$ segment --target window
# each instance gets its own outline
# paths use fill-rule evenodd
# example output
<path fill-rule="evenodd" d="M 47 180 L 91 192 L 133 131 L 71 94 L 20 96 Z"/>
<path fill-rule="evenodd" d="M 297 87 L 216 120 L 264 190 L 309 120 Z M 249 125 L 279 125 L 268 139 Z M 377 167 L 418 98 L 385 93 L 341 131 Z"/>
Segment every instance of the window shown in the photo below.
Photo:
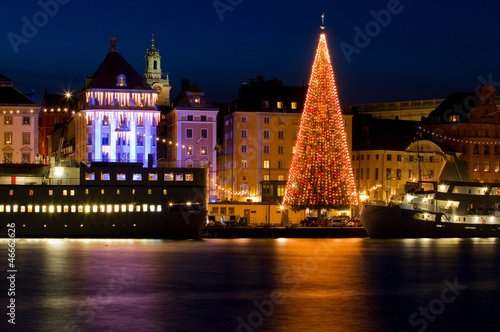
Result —
<path fill-rule="evenodd" d="M 489 130 L 487 129 L 485 129 L 485 137 L 489 137 Z"/>
<path fill-rule="evenodd" d="M 175 181 L 183 181 L 183 174 L 175 174 Z"/>
<path fill-rule="evenodd" d="M 364 159 L 364 155 L 362 154 L 361 153 L 360 157 L 363 162 Z"/>
<path fill-rule="evenodd" d="M 246 154 L 247 152 L 247 146 L 246 144 L 242 144 L 241 147 L 241 153 Z"/>
<path fill-rule="evenodd" d="M 370 154 L 367 154 L 366 159 L 367 161 L 370 160 Z"/>
<path fill-rule="evenodd" d="M 266 154 L 270 154 L 270 145 L 264 145 L 263 149 L 263 153 Z"/>
<path fill-rule="evenodd" d="M 11 116 L 5 116 L 4 119 L 4 124 L 7 125 L 12 125 L 13 123 L 13 117 Z"/>
<path fill-rule="evenodd" d="M 478 172 L 479 170 L 479 161 L 474 161 L 474 169 L 473 167 L 474 172 Z"/>
<path fill-rule="evenodd" d="M 87 145 L 92 145 L 92 133 L 88 133 L 87 136 Z"/>
<path fill-rule="evenodd" d="M 143 127 L 144 125 L 144 121 L 143 116 L 138 116 L 137 121 L 137 126 L 139 127 Z"/>
<path fill-rule="evenodd" d="M 137 153 L 137 162 L 141 162 L 141 164 L 144 160 L 143 153 Z M 123 152 L 122 157 L 122 161 L 125 161 L 123 157 L 125 155 Z"/>
<path fill-rule="evenodd" d="M 379 160 L 379 154 L 376 154 L 376 158 L 374 159 Z"/>
<path fill-rule="evenodd" d="M 103 118 L 102 125 L 105 126 L 109 126 L 109 117 L 106 115 L 104 115 Z"/>
<path fill-rule="evenodd" d="M 174 178 L 174 174 L 172 173 L 164 173 L 164 181 L 173 181 Z"/>
<path fill-rule="evenodd" d="M 23 125 L 29 125 L 30 123 L 30 117 L 23 117 Z"/>
<path fill-rule="evenodd" d="M 133 173 L 133 177 L 132 180 L 135 181 L 142 181 L 142 174 L 140 173 Z"/>
<path fill-rule="evenodd" d="M 379 169 L 377 168 L 375 168 L 375 180 L 378 180 L 379 178 Z"/>
<path fill-rule="evenodd" d="M 193 130 L 191 128 L 187 128 L 189 129 L 186 129 L 186 138 L 192 138 L 193 136 Z"/>
<path fill-rule="evenodd" d="M 185 176 L 185 181 L 193 181 L 194 178 L 193 173 L 186 173 Z"/>
<path fill-rule="evenodd" d="M 479 145 L 477 144 L 475 144 L 473 148 L 473 154 L 479 154 Z"/>
<path fill-rule="evenodd" d="M 291 109 L 297 109 L 297 102 L 291 102 Z"/>
<path fill-rule="evenodd" d="M 451 114 L 453 115 L 449 115 L 449 121 L 452 122 L 457 122 L 458 120 L 459 119 L 457 114 Z"/>
<path fill-rule="evenodd" d="M 292 139 L 295 140 L 296 140 L 298 136 L 298 132 L 297 130 L 293 130 L 292 135 Z"/>
<path fill-rule="evenodd" d="M 477 137 L 479 136 L 479 132 L 478 128 L 475 128 L 474 131 L 474 136 Z"/>
<path fill-rule="evenodd" d="M 413 178 L 414 174 L 413 170 L 411 169 L 409 169 L 408 174 L 408 178 L 411 179 Z"/>
<path fill-rule="evenodd" d="M 87 173 L 86 171 L 85 176 L 85 180 L 89 181 L 94 180 L 95 180 L 95 174 L 94 172 L 90 173 Z"/>
<path fill-rule="evenodd" d="M 277 107 L 278 109 L 282 109 L 283 107 L 283 102 L 282 101 L 278 101 L 277 103 Z"/>
<path fill-rule="evenodd" d="M 241 122 L 244 123 L 248 123 L 248 117 L 246 116 L 242 116 L 241 118 Z"/>
<path fill-rule="evenodd" d="M 137 134 L 137 144 L 135 145 L 140 146 L 144 146 L 144 134 L 139 134 L 141 133 Z"/>
<path fill-rule="evenodd" d="M 187 121 L 193 121 L 193 115 L 187 115 Z"/>
<path fill-rule="evenodd" d="M 279 160 L 278 163 L 278 168 L 281 169 L 285 168 L 284 164 L 285 166 L 285 164 L 283 160 Z"/>
<path fill-rule="evenodd" d="M 22 163 L 30 163 L 31 158 L 31 154 L 29 153 L 22 153 Z"/>
<path fill-rule="evenodd" d="M 247 138 L 248 136 L 248 130 L 246 129 L 242 129 L 241 132 L 241 138 Z"/>
<path fill-rule="evenodd" d="M 500 162 L 496 161 L 495 160 L 494 168 L 494 172 L 500 172 Z"/>
<path fill-rule="evenodd" d="M 208 138 L 208 129 L 201 129 L 201 138 Z"/>
<path fill-rule="evenodd" d="M 355 174 L 355 180 L 359 180 L 360 174 L 360 170 L 361 169 L 357 168 Z"/>
<path fill-rule="evenodd" d="M 369 180 L 370 174 L 370 168 L 367 168 L 366 171 L 366 179 Z"/>
<path fill-rule="evenodd" d="M 429 157 L 429 162 L 432 163 L 434 162 L 434 157 L 432 156 Z"/>
<path fill-rule="evenodd" d="M 363 179 L 364 177 L 364 170 L 362 167 L 360 170 L 360 179 Z"/>
<path fill-rule="evenodd" d="M 207 121 L 207 117 L 205 115 L 201 115 L 200 117 L 200 121 L 206 122 Z"/>
<path fill-rule="evenodd" d="M 92 159 L 92 154 L 93 153 L 89 152 L 87 154 L 87 162 L 90 163 L 91 163 Z"/>
<path fill-rule="evenodd" d="M 148 180 L 151 181 L 157 181 L 158 179 L 158 174 L 156 173 L 149 173 L 148 176 Z"/>
<path fill-rule="evenodd" d="M 263 181 L 269 181 L 270 179 L 269 174 L 264 174 L 263 177 Z"/>
<path fill-rule="evenodd" d="M 102 155 L 102 161 L 104 162 L 108 162 L 109 160 L 109 153 L 107 152 L 103 152 Z"/>
<path fill-rule="evenodd" d="M 107 133 L 103 133 L 102 136 L 102 145 L 106 146 L 109 145 L 109 134 Z"/>
<path fill-rule="evenodd" d="M 270 137 L 270 131 L 268 130 L 264 130 L 264 139 L 269 139 Z"/>
<path fill-rule="evenodd" d="M 494 155 L 500 155 L 500 145 L 496 144 L 494 146 Z"/>
<path fill-rule="evenodd" d="M 270 167 L 270 160 L 264 160 L 263 163 L 263 167 L 269 169 Z"/>
<path fill-rule="evenodd" d="M 200 154 L 204 156 L 206 156 L 208 153 L 208 146 L 201 146 L 201 150 Z"/>
<path fill-rule="evenodd" d="M 283 130 L 279 130 L 278 133 L 278 138 L 280 139 L 284 139 L 284 132 Z"/>
<path fill-rule="evenodd" d="M 280 197 L 284 196 L 285 192 L 285 185 L 281 184 L 278 184 L 277 187 L 277 196 L 281 196 Z"/>
<path fill-rule="evenodd" d="M 391 170 L 392 169 L 388 168 L 386 170 L 386 178 L 387 180 L 391 179 Z"/>
<path fill-rule="evenodd" d="M 126 179 L 126 174 L 124 173 L 117 173 L 116 176 L 118 181 L 125 181 Z"/>
<path fill-rule="evenodd" d="M 110 176 L 109 172 L 101 172 L 101 180 L 104 181 L 108 181 L 110 180 Z"/>
<path fill-rule="evenodd" d="M 12 133 L 10 132 L 5 132 L 4 135 L 4 144 L 8 145 L 12 144 Z"/>
<path fill-rule="evenodd" d="M 264 117 L 264 122 L 265 124 L 269 124 L 270 122 L 270 118 L 268 117 Z"/>
<path fill-rule="evenodd" d="M 263 108 L 269 108 L 269 101 L 265 100 L 267 101 L 263 101 Z"/>
<path fill-rule="evenodd" d="M 186 155 L 192 155 L 193 153 L 193 147 L 191 146 L 186 146 Z"/>
<path fill-rule="evenodd" d="M 399 155 L 398 153 L 397 157 L 397 161 L 402 161 L 402 155 Z"/>
<path fill-rule="evenodd" d="M 278 181 L 285 181 L 285 175 L 281 174 L 279 174 L 278 177 Z"/>
<path fill-rule="evenodd" d="M 279 147 L 278 145 L 278 154 L 284 154 L 284 146 L 280 145 Z"/>
<path fill-rule="evenodd" d="M 466 154 L 467 152 L 467 146 L 468 145 L 465 144 L 461 145 L 461 150 L 462 154 Z"/>
<path fill-rule="evenodd" d="M 241 168 L 244 169 L 248 168 L 247 160 L 241 160 Z"/>
<path fill-rule="evenodd" d="M 483 164 L 483 168 L 484 172 L 490 172 L 490 166 L 489 161 L 484 161 Z"/>
<path fill-rule="evenodd" d="M 387 154 L 387 161 L 391 161 L 392 159 L 392 155 L 391 154 Z"/>
<path fill-rule="evenodd" d="M 397 180 L 401 180 L 402 171 L 401 169 L 397 169 L 396 172 L 396 178 Z"/>
<path fill-rule="evenodd" d="M 414 162 L 414 157 L 415 156 L 411 155 L 409 157 L 409 162 Z"/>
<path fill-rule="evenodd" d="M 483 147 L 484 155 L 490 155 L 490 146 L 485 144 L 484 146 L 483 144 L 484 149 Z"/>

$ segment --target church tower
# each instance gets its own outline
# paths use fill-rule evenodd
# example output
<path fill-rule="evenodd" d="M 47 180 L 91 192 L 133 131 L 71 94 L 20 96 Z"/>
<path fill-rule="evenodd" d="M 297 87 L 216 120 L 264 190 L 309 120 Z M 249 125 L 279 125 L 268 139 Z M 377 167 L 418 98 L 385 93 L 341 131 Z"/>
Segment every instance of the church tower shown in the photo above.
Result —
<path fill-rule="evenodd" d="M 170 106 L 170 91 L 171 87 L 169 83 L 169 78 L 167 74 L 165 79 L 162 78 L 161 63 L 161 57 L 159 53 L 159 50 L 155 48 L 154 44 L 155 40 L 153 35 L 151 40 L 152 44 L 151 49 L 147 51 L 145 58 L 146 59 L 145 66 L 145 70 L 144 75 L 148 84 L 158 93 L 157 105 L 162 106 Z"/>

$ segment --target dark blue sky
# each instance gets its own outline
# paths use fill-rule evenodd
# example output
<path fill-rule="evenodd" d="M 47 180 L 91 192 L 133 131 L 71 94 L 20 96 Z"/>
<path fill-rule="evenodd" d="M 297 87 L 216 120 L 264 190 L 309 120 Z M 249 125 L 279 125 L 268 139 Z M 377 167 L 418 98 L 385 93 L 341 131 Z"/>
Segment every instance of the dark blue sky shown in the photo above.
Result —
<path fill-rule="evenodd" d="M 327 37 L 342 104 L 442 98 L 455 91 L 472 91 L 482 82 L 478 77 L 500 81 L 499 3 L 493 0 L 441 1 L 419 0 L 372 0 L 332 1 L 214 0 L 173 1 L 41 0 L 42 3 L 63 3 L 50 15 L 41 14 L 42 8 L 37 1 L 10 2 L 1 6 L 0 19 L 2 23 L 0 62 L 0 73 L 13 79 L 16 87 L 25 92 L 34 89 L 39 100 L 46 86 L 51 93 L 72 89 L 79 92 L 84 84 L 85 77 L 92 75 L 108 52 L 110 35 L 116 35 L 119 51 L 140 74 L 144 72 L 144 56 L 153 32 L 162 57 L 162 69 L 170 75 L 173 97 L 179 93 L 180 79 L 187 77 L 206 91 L 213 102 L 229 102 L 236 98 L 241 83 L 260 74 L 269 79 L 276 76 L 287 85 L 307 85 L 320 31 L 320 14 L 325 11 Z M 379 12 L 390 7 L 392 12 L 389 24 L 374 23 L 375 19 L 371 12 Z M 30 22 L 38 18 L 38 32 L 23 31 L 24 19 Z M 367 25 L 371 29 L 367 40 L 356 39 L 355 27 L 365 32 Z M 14 47 L 8 36 L 26 38 Z M 343 55 L 350 46 L 358 49 L 349 56 Z"/>

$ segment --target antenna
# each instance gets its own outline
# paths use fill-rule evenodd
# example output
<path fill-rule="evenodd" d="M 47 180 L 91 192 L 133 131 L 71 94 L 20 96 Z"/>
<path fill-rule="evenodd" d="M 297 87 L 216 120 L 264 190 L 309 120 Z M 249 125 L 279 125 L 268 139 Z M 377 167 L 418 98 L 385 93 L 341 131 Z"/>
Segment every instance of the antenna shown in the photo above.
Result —
<path fill-rule="evenodd" d="M 325 16 L 324 12 L 321 16 L 322 20 L 322 25 L 320 27 L 323 31 L 325 28 L 324 20 Z"/>

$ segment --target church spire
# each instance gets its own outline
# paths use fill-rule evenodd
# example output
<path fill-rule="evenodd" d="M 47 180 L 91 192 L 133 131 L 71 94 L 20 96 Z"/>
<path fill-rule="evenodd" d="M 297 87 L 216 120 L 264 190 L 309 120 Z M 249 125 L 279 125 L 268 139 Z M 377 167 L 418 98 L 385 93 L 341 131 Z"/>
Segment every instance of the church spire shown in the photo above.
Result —
<path fill-rule="evenodd" d="M 111 36 L 110 40 L 111 46 L 109 50 L 109 53 L 116 52 L 118 52 L 118 50 L 115 45 L 116 43 L 116 38 L 117 40 L 116 36 L 112 35 L 114 36 Z"/>
<path fill-rule="evenodd" d="M 152 40 L 151 38 L 152 46 L 151 44 L 152 50 L 155 49 L 154 46 L 155 39 L 154 38 L 154 34 L 152 34 Z"/>
<path fill-rule="evenodd" d="M 161 61 L 161 57 L 158 49 L 155 48 L 155 40 L 154 34 L 152 34 L 151 43 L 151 49 L 146 52 L 145 59 L 145 68 L 144 75 L 148 84 L 157 91 L 158 95 L 157 104 L 160 105 L 170 105 L 170 91 L 171 87 L 169 84 L 169 78 L 166 74 L 166 79 L 162 78 Z"/>

